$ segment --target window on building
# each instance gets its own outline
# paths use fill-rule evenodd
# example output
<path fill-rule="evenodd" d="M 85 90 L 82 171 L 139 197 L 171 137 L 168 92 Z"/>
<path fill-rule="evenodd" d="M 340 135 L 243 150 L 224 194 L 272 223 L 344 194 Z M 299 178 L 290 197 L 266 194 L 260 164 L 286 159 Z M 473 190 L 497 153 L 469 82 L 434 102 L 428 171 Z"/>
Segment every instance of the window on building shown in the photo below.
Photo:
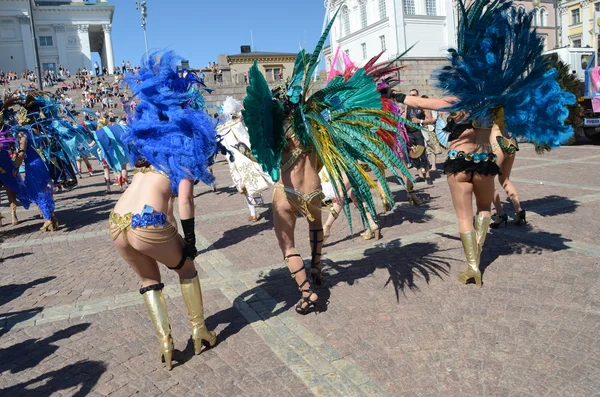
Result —
<path fill-rule="evenodd" d="M 51 70 L 55 72 L 56 72 L 56 64 L 54 63 L 43 63 L 42 66 L 42 71 L 44 72 L 47 70 Z"/>
<path fill-rule="evenodd" d="M 539 26 L 538 15 L 538 9 L 534 9 L 532 12 L 533 21 L 533 25 L 535 26 Z"/>
<path fill-rule="evenodd" d="M 273 74 L 274 80 L 282 80 L 283 78 L 282 72 L 282 68 L 276 67 L 277 68 L 273 68 Z"/>
<path fill-rule="evenodd" d="M 433 16 L 437 15 L 436 4 L 437 0 L 427 0 L 425 1 L 426 11 L 426 15 Z"/>
<path fill-rule="evenodd" d="M 596 3 L 594 4 L 595 8 L 595 12 L 596 11 L 600 12 L 600 3 Z"/>
<path fill-rule="evenodd" d="M 366 59 L 367 57 L 367 48 L 366 43 L 362 43 L 361 46 L 362 51 L 362 55 L 363 59 Z"/>
<path fill-rule="evenodd" d="M 379 13 L 380 19 L 383 19 L 387 17 L 386 2 L 386 0 L 380 0 L 378 1 L 379 7 Z"/>
<path fill-rule="evenodd" d="M 350 18 L 349 11 L 348 7 L 344 5 L 342 9 L 342 20 L 341 18 L 342 24 L 342 30 L 344 35 L 349 35 L 350 33 Z"/>
<path fill-rule="evenodd" d="M 544 8 L 542 8 L 541 10 L 540 8 L 539 19 L 540 26 L 544 27 L 547 26 L 547 18 L 548 14 L 546 9 Z"/>
<path fill-rule="evenodd" d="M 542 38 L 542 42 L 543 48 L 545 51 L 547 48 L 547 37 L 545 36 L 540 37 Z"/>
<path fill-rule="evenodd" d="M 52 36 L 39 36 L 40 46 L 53 46 L 53 40 Z"/>
<path fill-rule="evenodd" d="M 571 11 L 571 25 L 573 25 L 581 23 L 580 14 L 580 9 L 576 9 Z"/>
<path fill-rule="evenodd" d="M 366 0 L 361 0 L 359 4 L 360 12 L 361 29 L 362 28 L 366 28 L 368 23 L 367 18 L 367 5 Z"/>
<path fill-rule="evenodd" d="M 581 48 L 581 39 L 576 39 L 572 40 L 572 46 L 575 48 Z"/>
<path fill-rule="evenodd" d="M 581 67 L 583 70 L 587 69 L 587 65 L 588 67 L 590 60 L 591 62 L 591 55 L 582 55 L 581 58 Z"/>
<path fill-rule="evenodd" d="M 415 5 L 415 1 L 413 0 L 403 0 L 404 8 L 404 14 L 409 15 L 415 15 L 416 13 Z"/>
<path fill-rule="evenodd" d="M 380 35 L 382 36 L 379 36 L 381 46 L 381 50 L 382 52 L 387 50 L 386 45 L 385 35 Z"/>

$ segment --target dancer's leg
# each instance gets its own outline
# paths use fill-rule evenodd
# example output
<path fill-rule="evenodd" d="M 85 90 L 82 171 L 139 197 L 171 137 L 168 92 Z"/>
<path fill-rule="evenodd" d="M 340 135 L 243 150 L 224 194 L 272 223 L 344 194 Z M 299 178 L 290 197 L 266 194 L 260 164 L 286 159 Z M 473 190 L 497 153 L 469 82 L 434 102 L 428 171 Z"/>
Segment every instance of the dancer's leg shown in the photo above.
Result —
<path fill-rule="evenodd" d="M 276 188 L 273 197 L 273 210 L 275 231 L 278 241 L 280 247 L 292 276 L 296 281 L 302 294 L 302 298 L 296 307 L 296 311 L 303 315 L 318 299 L 318 295 L 312 292 L 312 288 L 305 287 L 309 282 L 303 261 L 295 246 L 295 238 L 294 234 L 296 221 L 296 212 L 288 201 L 285 193 L 282 189 Z"/>
<path fill-rule="evenodd" d="M 513 184 L 510 180 L 510 176 L 515 159 L 514 155 L 506 156 L 501 166 L 501 174 L 498 179 L 512 203 L 516 213 L 519 214 L 522 210 L 519 199 L 516 189 Z"/>
<path fill-rule="evenodd" d="M 477 247 L 476 233 L 474 229 L 473 218 L 472 198 L 473 194 L 473 186 L 471 182 L 472 174 L 462 173 L 448 175 L 447 179 L 450 189 L 453 205 L 458 218 L 460 237 L 468 266 L 466 270 L 459 274 L 458 280 L 465 285 L 469 279 L 474 278 L 477 285 L 481 286 L 481 274 L 478 267 L 477 260 Z"/>

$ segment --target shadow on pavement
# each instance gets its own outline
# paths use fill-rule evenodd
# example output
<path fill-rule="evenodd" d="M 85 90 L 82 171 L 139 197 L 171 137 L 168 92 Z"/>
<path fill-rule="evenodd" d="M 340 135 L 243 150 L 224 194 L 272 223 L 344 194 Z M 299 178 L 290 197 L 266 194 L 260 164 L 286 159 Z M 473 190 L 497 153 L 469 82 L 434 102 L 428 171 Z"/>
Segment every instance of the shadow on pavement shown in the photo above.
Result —
<path fill-rule="evenodd" d="M 15 312 L 5 313 L 0 314 L 0 337 L 10 331 L 15 325 L 25 321 L 29 320 L 35 316 L 42 311 L 42 308 L 35 308 L 31 309 L 25 310 L 19 312 Z"/>
<path fill-rule="evenodd" d="M 448 274 L 451 267 L 447 258 L 441 256 L 436 244 L 431 242 L 422 242 L 403 245 L 399 239 L 364 250 L 364 258 L 359 260 L 339 261 L 333 262 L 324 260 L 325 268 L 333 269 L 334 273 L 326 271 L 328 287 L 332 287 L 339 283 L 344 282 L 351 285 L 372 274 L 378 269 L 385 269 L 390 276 L 384 286 L 392 285 L 398 302 L 401 294 L 406 295 L 406 289 L 413 291 L 420 291 L 416 279 L 421 278 L 428 284 L 433 276 L 441 279 Z"/>
<path fill-rule="evenodd" d="M 12 284 L 0 286 L 0 307 L 11 301 L 22 295 L 25 291 L 37 285 L 46 283 L 56 278 L 55 276 L 50 276 L 43 278 L 39 278 L 28 283 L 22 284 Z M 3 259 L 9 259 L 8 257 Z M 18 255 L 14 255 L 14 257 Z"/>
<path fill-rule="evenodd" d="M 390 275 L 384 287 L 391 284 L 399 302 L 400 293 L 405 294 L 405 290 L 418 291 L 417 278 L 421 278 L 428 284 L 432 277 L 442 278 L 448 274 L 451 265 L 440 255 L 435 243 L 415 243 L 404 246 L 397 240 L 371 248 L 364 252 L 365 258 L 357 261 L 342 261 L 334 263 L 326 259 L 322 260 L 325 276 L 325 286 L 314 289 L 320 298 L 316 308 L 318 312 L 326 312 L 330 296 L 330 288 L 341 282 L 353 284 L 362 278 L 370 276 L 376 269 L 386 269 Z M 206 319 L 207 326 L 212 330 L 221 324 L 228 324 L 218 335 L 219 343 L 242 330 L 245 326 L 256 321 L 262 321 L 279 315 L 295 307 L 301 297 L 298 288 L 287 267 L 280 267 L 261 275 L 257 281 L 258 285 L 235 298 L 232 307 L 219 312 Z M 187 346 L 188 354 L 193 354 L 192 346 Z"/>
<path fill-rule="evenodd" d="M 55 353 L 60 347 L 52 344 L 63 339 L 68 339 L 78 333 L 85 331 L 90 325 L 88 322 L 83 324 L 75 325 L 65 329 L 55 332 L 52 336 L 42 339 L 29 339 L 4 349 L 0 349 L 0 375 L 7 371 L 14 374 L 36 366 L 45 359 Z"/>
<path fill-rule="evenodd" d="M 68 365 L 60 369 L 46 373 L 28 381 L 9 387 L 0 390 L 0 395 L 7 396 L 37 395 L 42 396 L 49 396 L 62 390 L 66 390 L 80 386 L 78 391 L 69 395 L 73 397 L 83 397 L 88 395 L 97 383 L 100 377 L 107 369 L 106 364 L 99 361 L 83 360 L 72 364 Z"/>
<path fill-rule="evenodd" d="M 566 214 L 570 214 L 576 211 L 579 203 L 569 198 L 555 195 L 552 195 L 541 198 L 529 200 L 521 201 L 521 207 L 525 210 L 531 209 L 543 217 L 561 215 Z M 514 214 L 514 209 L 510 201 L 503 203 L 503 207 L 506 213 L 510 214 Z"/>
<path fill-rule="evenodd" d="M 4 261 L 11 259 L 15 259 L 22 258 L 33 254 L 31 253 L 21 253 L 17 254 L 11 255 L 5 257 L 1 257 L 0 260 L 0 264 L 3 260 Z M 2 288 L 1 286 L 0 289 Z M 0 295 L 1 297 L 1 292 Z M 0 242 L 2 242 L 1 240 Z"/>
<path fill-rule="evenodd" d="M 572 240 L 563 237 L 559 234 L 551 233 L 535 230 L 528 225 L 515 228 L 509 228 L 510 232 L 504 232 L 502 228 L 497 230 L 493 230 L 487 237 L 481 255 L 480 269 L 483 274 L 487 267 L 492 265 L 496 260 L 502 256 L 510 256 L 516 254 L 525 254 L 542 255 L 544 251 L 559 251 L 566 250 L 570 248 L 566 243 Z M 458 235 L 449 235 L 441 233 L 441 236 L 451 239 L 461 242 Z M 461 250 L 461 257 L 465 258 Z M 520 239 L 519 235 L 524 235 Z"/>
<path fill-rule="evenodd" d="M 260 214 L 260 218 L 258 222 L 254 222 L 242 225 L 236 228 L 225 231 L 222 236 L 209 247 L 200 251 L 198 255 L 211 251 L 213 246 L 216 249 L 220 249 L 227 248 L 242 242 L 246 239 L 251 237 L 259 233 L 273 228 L 272 217 L 272 212 L 270 206 L 267 207 L 257 207 L 257 214 Z M 261 208 L 265 208 L 260 213 Z"/>

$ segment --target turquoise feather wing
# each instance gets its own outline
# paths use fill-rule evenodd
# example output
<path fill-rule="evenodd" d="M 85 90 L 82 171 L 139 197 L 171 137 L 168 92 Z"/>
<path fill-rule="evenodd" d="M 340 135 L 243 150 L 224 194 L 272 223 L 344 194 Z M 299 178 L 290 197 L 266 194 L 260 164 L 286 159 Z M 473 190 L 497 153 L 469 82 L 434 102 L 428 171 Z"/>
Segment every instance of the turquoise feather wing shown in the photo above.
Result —
<path fill-rule="evenodd" d="M 242 112 L 244 122 L 248 129 L 252 149 L 252 153 L 265 172 L 276 182 L 280 177 L 280 165 L 282 152 L 285 144 L 283 125 L 283 107 L 279 101 L 274 100 L 270 89 L 264 77 L 258 68 L 256 60 L 249 72 L 250 84 L 247 88 L 247 95 L 244 100 L 244 108 Z"/>

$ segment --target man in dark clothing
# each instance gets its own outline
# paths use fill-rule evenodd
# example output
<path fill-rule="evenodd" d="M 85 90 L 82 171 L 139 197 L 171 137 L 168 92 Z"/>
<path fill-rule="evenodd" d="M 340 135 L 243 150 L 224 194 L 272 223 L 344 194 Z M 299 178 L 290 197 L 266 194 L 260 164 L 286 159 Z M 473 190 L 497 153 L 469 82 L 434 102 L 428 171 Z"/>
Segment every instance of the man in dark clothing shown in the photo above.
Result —
<path fill-rule="evenodd" d="M 426 146 L 426 142 L 421 130 L 406 126 L 410 144 L 412 146 L 411 153 L 411 164 L 417 169 L 418 175 L 414 182 L 422 182 L 427 181 L 427 184 L 431 185 L 432 183 L 429 172 L 430 166 L 425 148 Z M 422 125 L 423 122 L 426 118 L 425 111 L 411 107 L 407 107 L 406 114 L 406 119 L 416 124 Z M 418 90 L 412 89 L 409 94 L 411 96 L 419 96 Z M 412 157 L 416 151 L 422 149 L 423 149 L 422 154 L 416 158 Z"/>

